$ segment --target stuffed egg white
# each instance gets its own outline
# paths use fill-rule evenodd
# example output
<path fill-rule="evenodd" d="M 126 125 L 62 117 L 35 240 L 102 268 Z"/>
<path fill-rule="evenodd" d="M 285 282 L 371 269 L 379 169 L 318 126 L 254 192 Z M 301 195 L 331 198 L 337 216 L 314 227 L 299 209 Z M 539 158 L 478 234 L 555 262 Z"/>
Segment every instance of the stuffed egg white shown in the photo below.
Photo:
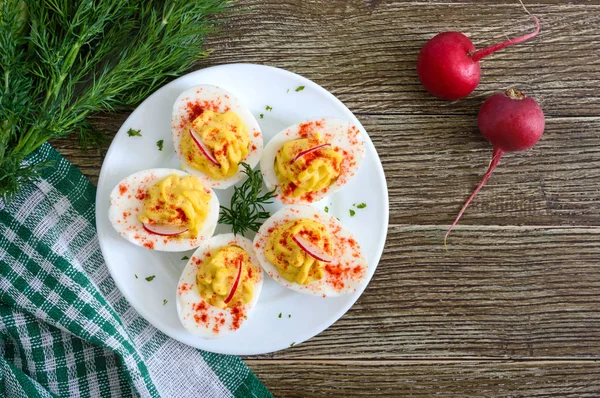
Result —
<path fill-rule="evenodd" d="M 110 194 L 110 202 L 108 214 L 111 224 L 118 233 L 132 243 L 153 250 L 174 252 L 193 249 L 213 234 L 217 224 L 219 213 L 219 201 L 213 190 L 206 187 L 196 178 L 180 170 L 161 168 L 140 171 L 125 178 L 117 184 Z"/>
<path fill-rule="evenodd" d="M 263 286 L 263 272 L 253 250 L 251 241 L 243 237 L 232 234 L 222 234 L 203 241 L 187 263 L 178 283 L 176 305 L 180 320 L 185 329 L 194 334 L 206 338 L 217 338 L 236 331 L 240 328 L 257 302 Z"/>
<path fill-rule="evenodd" d="M 253 242 L 256 255 L 265 271 L 280 284 L 295 291 L 324 297 L 337 296 L 354 292 L 366 278 L 368 265 L 360 247 L 353 235 L 335 218 L 322 211 L 306 205 L 289 205 L 278 211 L 261 226 Z"/>
<path fill-rule="evenodd" d="M 355 175 L 365 155 L 364 143 L 358 127 L 346 121 L 332 118 L 321 118 L 296 124 L 286 128 L 269 141 L 264 150 L 260 163 L 260 167 L 266 184 L 269 189 L 277 188 L 277 197 L 285 204 L 308 204 L 316 202 L 337 191 Z"/>
<path fill-rule="evenodd" d="M 202 181 L 205 185 L 218 189 L 228 188 L 246 177 L 239 163 L 246 162 L 252 169 L 259 162 L 263 147 L 263 137 L 259 126 L 253 115 L 234 95 L 219 87 L 210 85 L 199 85 L 182 92 L 174 103 L 172 117 L 172 137 L 176 153 L 182 163 L 182 168 Z"/>

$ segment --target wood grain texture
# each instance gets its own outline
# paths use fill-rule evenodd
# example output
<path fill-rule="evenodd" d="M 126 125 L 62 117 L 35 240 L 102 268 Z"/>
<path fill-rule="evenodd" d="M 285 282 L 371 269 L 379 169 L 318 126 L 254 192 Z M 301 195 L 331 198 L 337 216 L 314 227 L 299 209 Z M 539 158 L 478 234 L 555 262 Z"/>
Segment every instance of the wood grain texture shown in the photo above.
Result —
<path fill-rule="evenodd" d="M 552 358 L 597 358 L 600 351 L 600 286 L 600 228 L 544 228 L 459 226 L 450 238 L 447 253 L 442 244 L 445 228 L 433 226 L 399 225 L 390 227 L 386 249 L 374 277 L 363 295 L 347 314 L 330 328 L 307 342 L 273 355 L 273 359 L 355 359 L 368 360 L 414 358 Z M 294 323 L 293 309 L 289 309 L 293 317 L 281 321 Z"/>
<path fill-rule="evenodd" d="M 600 365 L 596 362 L 466 362 L 421 361 L 417 362 L 375 361 L 331 361 L 327 362 L 247 361 L 249 366 L 269 386 L 276 397 L 421 397 L 517 397 L 540 398 L 554 397 L 569 398 L 597 397 L 600 390 Z"/>
<path fill-rule="evenodd" d="M 482 101 L 492 93 L 512 87 L 521 89 L 538 99 L 547 115 L 596 115 L 600 100 L 599 82 L 600 78 L 600 34 L 597 27 L 600 23 L 600 6 L 588 3 L 542 5 L 528 2 L 530 10 L 540 18 L 542 30 L 538 37 L 528 42 L 508 48 L 483 60 L 481 84 L 473 95 L 458 102 L 442 101 L 426 94 L 419 84 L 415 71 L 417 55 L 425 42 L 440 31 L 457 30 L 467 35 L 478 48 L 531 31 L 534 24 L 516 1 L 502 4 L 492 1 L 484 5 L 477 1 L 454 2 L 336 1 L 255 0 L 242 2 L 252 11 L 234 18 L 226 35 L 213 41 L 214 47 L 228 51 L 218 51 L 200 65 L 239 62 L 261 63 L 282 67 L 301 74 L 329 89 L 355 112 L 406 114 L 475 114 Z"/>
<path fill-rule="evenodd" d="M 547 0 L 527 3 L 530 10 L 541 18 L 542 34 L 531 41 L 504 50 L 482 61 L 482 83 L 470 97 L 456 102 L 440 101 L 424 93 L 415 74 L 416 56 L 427 39 L 444 30 L 461 30 L 479 47 L 530 31 L 533 23 L 514 0 L 461 1 L 311 0 L 241 0 L 236 3 L 247 11 L 232 18 L 226 33 L 209 40 L 214 53 L 197 67 L 246 61 L 281 67 L 304 75 L 334 93 L 357 114 L 376 146 L 387 176 L 390 199 L 390 229 L 384 254 L 372 282 L 354 307 L 329 329 L 314 338 L 282 352 L 245 358 L 249 366 L 278 397 L 428 396 L 543 397 L 600 397 L 600 149 L 600 1 Z M 546 133 L 534 150 L 507 155 L 450 237 L 447 253 L 441 240 L 447 227 L 486 169 L 492 148 L 477 131 L 476 114 L 483 100 L 491 93 L 510 87 L 520 88 L 540 101 L 547 117 Z M 107 144 L 99 151 L 80 152 L 75 138 L 52 143 L 95 183 Z M 111 138 L 127 117 L 127 113 L 94 116 L 93 123 Z"/>
<path fill-rule="evenodd" d="M 600 197 L 597 190 L 600 185 L 600 152 L 596 148 L 600 146 L 600 118 L 591 117 L 548 118 L 545 133 L 541 141 L 532 150 L 518 153 L 506 154 L 488 184 L 484 187 L 463 217 L 460 224 L 509 225 L 577 225 L 581 226 L 600 225 Z M 478 133 L 476 119 L 463 116 L 404 116 L 363 114 L 358 116 L 370 135 L 377 149 L 386 173 L 390 198 L 390 222 L 434 225 L 449 224 L 484 173 L 491 158 L 491 145 Z M 76 140 L 54 141 L 55 146 L 96 183 L 100 171 L 101 151 L 81 152 Z M 95 117 L 96 124 L 109 133 L 114 133 L 124 121 L 124 115 Z"/>

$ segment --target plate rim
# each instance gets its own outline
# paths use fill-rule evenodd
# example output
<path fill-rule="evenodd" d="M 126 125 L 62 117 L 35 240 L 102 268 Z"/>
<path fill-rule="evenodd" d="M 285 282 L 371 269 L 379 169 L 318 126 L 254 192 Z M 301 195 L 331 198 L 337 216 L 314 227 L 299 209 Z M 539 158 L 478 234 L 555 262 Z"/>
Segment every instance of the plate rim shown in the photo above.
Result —
<path fill-rule="evenodd" d="M 317 327 L 315 333 L 293 345 L 296 346 L 320 334 L 331 326 L 347 313 L 350 308 L 358 301 L 371 281 L 382 257 L 389 230 L 389 193 L 384 168 L 376 148 L 370 136 L 362 124 L 350 109 L 338 98 L 319 84 L 299 74 L 273 66 L 249 63 L 225 63 L 196 70 L 183 75 L 165 84 L 156 90 L 137 106 L 120 126 L 104 157 L 101 168 L 96 189 L 95 206 L 96 227 L 98 231 L 98 223 L 101 216 L 98 205 L 102 199 L 100 193 L 100 186 L 105 179 L 108 167 L 106 160 L 116 147 L 112 144 L 117 135 L 123 134 L 128 121 L 141 110 L 144 104 L 168 89 L 171 84 L 194 75 L 217 69 L 228 69 L 242 67 L 269 69 L 272 73 L 278 73 L 303 81 L 346 111 L 348 119 L 363 129 L 366 146 L 371 146 L 379 166 L 376 170 L 377 178 L 382 182 L 385 193 L 382 198 L 384 203 L 383 209 L 384 215 L 382 227 L 383 238 L 378 244 L 375 262 L 368 273 L 367 278 L 355 292 L 356 298 L 350 301 L 338 309 L 322 327 Z M 151 325 L 169 337 L 183 344 L 199 349 L 215 353 L 233 355 L 260 355 L 284 350 L 290 347 L 267 350 L 249 350 L 242 353 L 235 350 L 214 350 L 185 342 L 178 339 L 169 332 L 162 329 L 155 321 L 151 313 L 142 307 L 136 306 L 128 294 L 122 281 L 115 277 L 112 268 L 106 260 L 106 253 L 109 249 L 97 233 L 99 244 L 105 264 L 116 286 L 132 308 Z"/>

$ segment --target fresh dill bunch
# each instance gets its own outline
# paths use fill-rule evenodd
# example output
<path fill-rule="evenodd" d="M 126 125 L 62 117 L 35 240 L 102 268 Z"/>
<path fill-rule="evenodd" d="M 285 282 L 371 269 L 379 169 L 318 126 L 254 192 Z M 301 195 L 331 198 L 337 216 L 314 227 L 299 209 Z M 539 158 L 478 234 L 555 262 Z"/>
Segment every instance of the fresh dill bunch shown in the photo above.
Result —
<path fill-rule="evenodd" d="M 239 234 L 243 235 L 249 230 L 257 232 L 265 219 L 269 218 L 271 214 L 265 210 L 264 205 L 272 203 L 275 196 L 276 189 L 267 192 L 260 196 L 263 184 L 263 177 L 260 171 L 254 170 L 247 164 L 243 162 L 239 164 L 243 167 L 242 172 L 246 174 L 248 178 L 238 187 L 235 185 L 229 208 L 220 205 L 221 211 L 218 223 L 231 225 L 234 234 Z"/>
<path fill-rule="evenodd" d="M 0 200 L 8 201 L 18 190 L 21 185 L 33 181 L 43 165 L 24 162 L 26 157 L 49 139 L 60 138 L 78 132 L 83 146 L 93 145 L 103 139 L 86 118 L 91 114 L 128 108 L 137 104 L 168 80 L 185 72 L 199 59 L 209 54 L 203 49 L 205 37 L 221 23 L 231 4 L 230 0 L 101 0 L 0 0 Z"/>

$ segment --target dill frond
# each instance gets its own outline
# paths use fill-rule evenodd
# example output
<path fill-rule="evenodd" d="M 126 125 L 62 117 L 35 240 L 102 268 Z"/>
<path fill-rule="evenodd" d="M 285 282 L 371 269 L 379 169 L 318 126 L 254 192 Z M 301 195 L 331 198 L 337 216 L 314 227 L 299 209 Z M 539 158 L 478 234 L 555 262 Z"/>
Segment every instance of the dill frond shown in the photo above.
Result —
<path fill-rule="evenodd" d="M 41 167 L 22 162 L 32 152 L 49 139 L 64 137 L 78 131 L 83 147 L 94 146 L 103 137 L 86 121 L 90 114 L 126 108 L 136 105 L 168 80 L 185 72 L 199 59 L 207 55 L 204 46 L 205 37 L 223 23 L 223 15 L 231 11 L 229 0 L 174 0 L 169 2 L 153 0 L 1 0 L 0 5 L 0 199 L 6 201 L 18 191 L 20 185 L 35 179 Z"/>
<path fill-rule="evenodd" d="M 234 234 L 239 234 L 243 235 L 249 230 L 257 232 L 264 220 L 270 217 L 270 213 L 264 209 L 264 205 L 272 203 L 275 196 L 275 189 L 260 195 L 263 184 L 263 177 L 260 171 L 254 170 L 247 164 L 242 161 L 243 172 L 249 177 L 238 187 L 235 185 L 229 208 L 222 206 L 218 223 L 231 225 Z"/>

